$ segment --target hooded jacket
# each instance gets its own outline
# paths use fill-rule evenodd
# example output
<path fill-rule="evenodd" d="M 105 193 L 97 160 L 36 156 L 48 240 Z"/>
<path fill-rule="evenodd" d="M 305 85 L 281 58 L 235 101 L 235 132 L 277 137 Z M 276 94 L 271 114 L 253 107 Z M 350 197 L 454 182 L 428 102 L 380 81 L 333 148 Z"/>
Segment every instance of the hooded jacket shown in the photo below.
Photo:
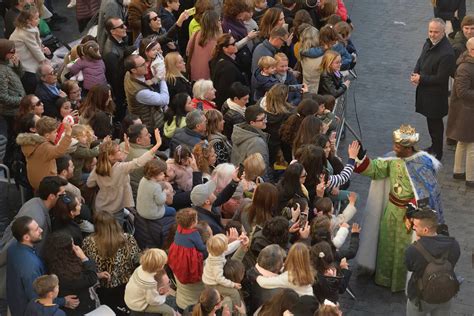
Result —
<path fill-rule="evenodd" d="M 252 89 L 254 97 L 254 100 L 257 100 L 263 97 L 267 91 L 271 89 L 274 85 L 279 83 L 278 79 L 275 75 L 271 75 L 267 76 L 261 74 L 261 68 L 256 68 L 258 69 L 254 72 L 254 76 L 252 78 Z"/>
<path fill-rule="evenodd" d="M 460 247 L 458 242 L 452 237 L 441 235 L 422 237 L 417 241 L 434 257 L 439 258 L 447 251 L 449 251 L 448 260 L 452 265 L 454 267 L 459 259 L 460 255 Z M 405 263 L 407 270 L 413 272 L 407 286 L 407 295 L 410 300 L 412 300 L 418 296 L 417 289 L 416 282 L 422 275 L 428 263 L 420 252 L 416 249 L 414 244 L 412 244 L 405 250 Z"/>
<path fill-rule="evenodd" d="M 256 153 L 260 153 L 265 161 L 267 168 L 269 165 L 269 152 L 268 145 L 269 135 L 262 131 L 253 127 L 246 123 L 240 123 L 242 124 L 235 125 L 233 131 L 231 138 L 233 146 L 232 151 L 231 157 L 231 161 L 235 166 L 241 163 L 250 155 Z"/>
<path fill-rule="evenodd" d="M 34 189 L 38 189 L 42 179 L 47 176 L 56 176 L 57 174 L 56 159 L 67 153 L 72 140 L 71 136 L 64 134 L 64 135 L 56 146 L 48 141 L 42 136 L 32 133 L 22 133 L 18 135 L 16 140 L 26 158 L 28 179 L 31 185 Z"/>

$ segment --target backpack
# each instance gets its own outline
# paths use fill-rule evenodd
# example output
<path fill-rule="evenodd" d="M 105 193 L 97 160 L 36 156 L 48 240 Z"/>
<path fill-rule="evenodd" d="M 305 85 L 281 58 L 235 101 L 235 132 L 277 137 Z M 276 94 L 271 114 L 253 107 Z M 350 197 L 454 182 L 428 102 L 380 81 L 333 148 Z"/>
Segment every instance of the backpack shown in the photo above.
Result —
<path fill-rule="evenodd" d="M 454 268 L 449 260 L 448 261 L 449 249 L 445 251 L 439 259 L 434 257 L 418 242 L 414 243 L 415 248 L 419 251 L 428 263 L 421 277 L 417 281 L 417 286 L 419 298 L 430 304 L 441 304 L 447 302 L 458 293 L 460 284 L 454 272 Z"/>

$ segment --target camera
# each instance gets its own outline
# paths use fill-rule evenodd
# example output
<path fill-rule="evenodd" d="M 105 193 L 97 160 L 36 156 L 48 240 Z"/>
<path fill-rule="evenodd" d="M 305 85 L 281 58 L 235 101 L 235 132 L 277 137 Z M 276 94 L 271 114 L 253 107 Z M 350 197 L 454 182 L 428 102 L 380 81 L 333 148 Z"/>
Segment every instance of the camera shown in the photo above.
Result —
<path fill-rule="evenodd" d="M 416 205 L 415 205 L 412 203 L 408 203 L 406 207 L 406 212 L 405 216 L 409 219 L 412 219 L 414 216 L 419 210 Z"/>

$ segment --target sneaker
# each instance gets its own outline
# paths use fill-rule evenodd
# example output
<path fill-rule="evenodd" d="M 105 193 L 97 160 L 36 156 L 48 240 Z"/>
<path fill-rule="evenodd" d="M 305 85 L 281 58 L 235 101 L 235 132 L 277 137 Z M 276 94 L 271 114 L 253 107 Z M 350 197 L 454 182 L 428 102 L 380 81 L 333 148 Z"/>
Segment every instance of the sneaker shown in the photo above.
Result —
<path fill-rule="evenodd" d="M 68 3 L 67 8 L 72 8 L 76 6 L 76 0 L 70 0 L 69 5 Z"/>

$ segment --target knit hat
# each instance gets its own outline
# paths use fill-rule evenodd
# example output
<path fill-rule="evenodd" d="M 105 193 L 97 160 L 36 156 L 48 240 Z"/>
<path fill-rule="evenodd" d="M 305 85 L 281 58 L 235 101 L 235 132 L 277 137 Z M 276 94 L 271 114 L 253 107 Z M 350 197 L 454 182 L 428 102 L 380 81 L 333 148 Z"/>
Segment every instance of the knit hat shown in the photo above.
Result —
<path fill-rule="evenodd" d="M 0 60 L 4 60 L 6 59 L 6 55 L 15 48 L 15 45 L 13 41 L 5 39 L 0 39 Z"/>
<path fill-rule="evenodd" d="M 204 184 L 201 184 L 196 186 L 192 189 L 190 197 L 193 205 L 196 206 L 201 206 L 206 202 L 204 201 L 208 200 L 211 195 L 216 189 L 216 185 L 214 181 L 210 180 Z"/>

